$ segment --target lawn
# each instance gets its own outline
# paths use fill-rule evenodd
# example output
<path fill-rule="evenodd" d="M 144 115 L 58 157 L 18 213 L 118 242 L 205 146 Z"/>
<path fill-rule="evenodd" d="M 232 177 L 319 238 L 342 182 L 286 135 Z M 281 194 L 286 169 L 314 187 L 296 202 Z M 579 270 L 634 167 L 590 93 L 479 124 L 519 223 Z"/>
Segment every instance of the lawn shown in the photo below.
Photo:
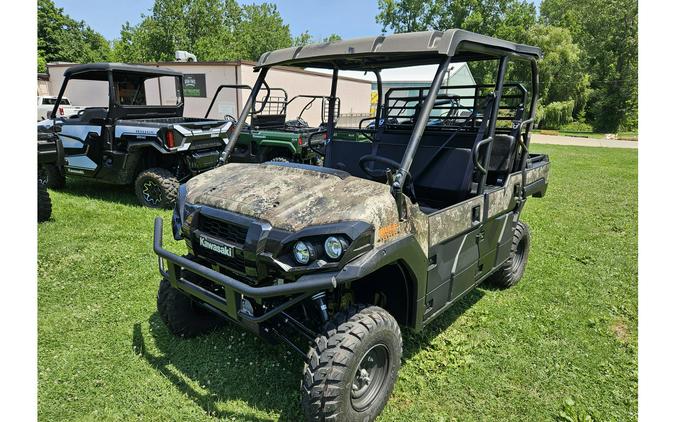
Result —
<path fill-rule="evenodd" d="M 586 138 L 597 139 L 606 139 L 607 134 L 602 133 L 590 132 L 573 131 L 559 130 L 547 130 L 543 129 L 541 130 L 537 129 L 532 132 L 545 135 L 556 135 L 565 136 Z M 616 139 L 623 140 L 638 141 L 638 131 L 625 131 L 616 133 Z"/>
<path fill-rule="evenodd" d="M 396 388 L 379 421 L 512 420 L 516 421 L 637 420 L 637 150 L 535 145 L 536 151 L 549 153 L 553 163 L 547 197 L 529 200 L 523 219 L 530 224 L 533 236 L 528 268 L 520 285 L 505 291 L 480 287 L 420 334 L 404 331 L 404 359 Z M 131 190 L 70 180 L 66 191 L 51 192 L 54 204 L 53 219 L 38 226 L 38 412 L 40 420 L 206 420 L 218 418 L 233 420 L 300 420 L 299 387 L 303 360 L 282 346 L 271 346 L 239 329 L 229 326 L 208 336 L 190 340 L 175 340 L 161 323 L 154 305 L 159 278 L 151 245 L 152 219 L 159 214 L 169 218 L 170 211 L 159 212 L 137 206 Z M 167 241 L 175 251 L 183 251 L 183 244 Z M 168 226 L 164 238 L 171 239 Z"/>

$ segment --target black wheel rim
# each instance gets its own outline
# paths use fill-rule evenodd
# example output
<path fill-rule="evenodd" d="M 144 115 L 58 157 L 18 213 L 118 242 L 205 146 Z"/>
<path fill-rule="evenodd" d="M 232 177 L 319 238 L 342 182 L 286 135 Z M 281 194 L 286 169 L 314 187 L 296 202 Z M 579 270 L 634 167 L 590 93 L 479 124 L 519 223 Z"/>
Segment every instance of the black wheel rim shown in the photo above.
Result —
<path fill-rule="evenodd" d="M 369 349 L 364 355 L 359 364 L 353 378 L 351 393 L 351 400 L 353 408 L 358 411 L 366 410 L 380 393 L 384 386 L 389 369 L 389 352 L 387 348 L 384 344 L 377 344 Z"/>
<path fill-rule="evenodd" d="M 514 261 L 513 266 L 514 270 L 516 271 L 520 268 L 522 264 L 524 259 L 525 249 L 525 240 L 521 238 L 516 247 L 516 249 L 513 260 Z"/>
<path fill-rule="evenodd" d="M 157 206 L 161 203 L 162 197 L 162 192 L 160 186 L 155 182 L 151 180 L 148 180 L 143 183 L 143 187 L 142 194 L 144 199 L 148 204 L 153 206 Z"/>

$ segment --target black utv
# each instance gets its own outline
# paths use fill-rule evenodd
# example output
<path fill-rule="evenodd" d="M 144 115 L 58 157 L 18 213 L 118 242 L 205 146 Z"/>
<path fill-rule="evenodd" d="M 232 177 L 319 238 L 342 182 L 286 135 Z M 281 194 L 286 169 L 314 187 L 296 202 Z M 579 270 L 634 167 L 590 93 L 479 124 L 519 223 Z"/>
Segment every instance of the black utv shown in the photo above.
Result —
<path fill-rule="evenodd" d="M 171 70 L 154 67 L 109 63 L 97 63 L 73 66 L 65 71 L 64 78 L 52 115 L 57 116 L 56 111 L 69 83 L 76 80 L 90 96 L 104 96 L 106 106 L 85 108 L 75 115 L 39 122 L 38 130 L 55 132 L 62 141 L 66 157 L 65 174 L 95 179 L 104 182 L 124 185 L 133 184 L 140 204 L 151 207 L 173 207 L 179 184 L 198 174 L 221 165 L 226 141 L 226 132 L 233 123 L 222 120 L 183 117 L 183 74 Z M 60 187 L 65 184 L 65 175 L 51 172 L 49 186 Z"/>
<path fill-rule="evenodd" d="M 262 54 L 255 69 L 260 73 L 224 153 L 227 160 L 237 144 L 243 123 L 272 66 L 320 67 L 333 70 L 327 126 L 324 167 L 293 163 L 227 164 L 182 184 L 172 221 L 173 237 L 186 241 L 187 255 L 179 256 L 162 247 L 162 218 L 155 219 L 154 251 L 160 258 L 159 314 L 171 332 L 180 336 L 198 335 L 228 320 L 269 339 L 282 341 L 305 357 L 301 394 L 307 420 L 371 421 L 382 411 L 394 386 L 402 357 L 401 325 L 419 331 L 485 280 L 504 288 L 514 286 L 523 276 L 531 245 L 529 227 L 519 218 L 528 198 L 544 196 L 548 183 L 549 157 L 529 152 L 529 142 L 536 106 L 540 49 L 459 30 L 440 32 L 403 33 L 278 50 Z M 381 82 L 374 126 L 350 130 L 335 127 L 335 106 L 338 75 L 341 70 L 373 71 L 378 79 L 382 69 L 435 63 L 437 70 L 431 85 L 383 95 Z M 493 83 L 456 87 L 442 85 L 452 62 L 481 62 L 480 68 L 494 68 Z M 515 83 L 510 75 L 527 75 Z"/>

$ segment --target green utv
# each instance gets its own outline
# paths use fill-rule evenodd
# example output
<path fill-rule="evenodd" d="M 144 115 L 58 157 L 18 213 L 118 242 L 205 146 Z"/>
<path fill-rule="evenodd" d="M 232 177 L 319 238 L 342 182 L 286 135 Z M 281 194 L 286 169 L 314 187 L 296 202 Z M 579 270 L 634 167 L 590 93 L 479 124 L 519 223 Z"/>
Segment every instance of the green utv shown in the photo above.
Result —
<path fill-rule="evenodd" d="M 278 50 L 263 54 L 256 65 L 259 75 L 224 152 L 226 161 L 236 148 L 247 117 L 271 67 L 280 65 L 331 69 L 333 73 L 325 131 L 324 167 L 292 163 L 269 162 L 257 164 L 231 163 L 195 177 L 181 186 L 172 221 L 173 236 L 186 242 L 188 255 L 178 256 L 162 247 L 162 218 L 155 219 L 154 244 L 162 277 L 157 300 L 159 314 L 172 334 L 188 337 L 206 332 L 229 320 L 271 341 L 282 341 L 303 356 L 305 363 L 301 386 L 302 406 L 307 420 L 372 421 L 383 409 L 393 388 L 402 359 L 401 325 L 419 331 L 486 279 L 503 288 L 514 286 L 523 276 L 531 245 L 529 227 L 519 218 L 528 197 L 543 197 L 548 186 L 549 157 L 528 152 L 536 106 L 540 49 L 459 30 L 403 33 Z M 338 75 L 341 70 L 371 71 L 378 81 L 379 99 L 373 126 L 351 130 L 369 141 L 348 140 L 347 129 L 336 130 L 335 109 Z M 382 94 L 381 69 L 434 63 L 438 68 L 430 86 Z M 480 62 L 479 69 L 494 68 L 493 84 L 456 87 L 442 86 L 447 71 L 453 62 Z M 510 82 L 519 74 L 524 83 Z"/>
<path fill-rule="evenodd" d="M 248 116 L 249 122 L 244 123 L 235 146 L 229 158 L 229 162 L 259 163 L 267 161 L 280 162 L 294 162 L 319 165 L 324 161 L 318 149 L 324 147 L 328 111 L 329 97 L 316 95 L 296 95 L 289 100 L 287 92 L 282 88 L 270 88 L 265 83 L 261 98 L 256 98 Z M 303 114 L 312 108 L 316 103 L 320 103 L 321 111 L 321 121 L 318 127 L 311 127 L 303 118 Z M 205 117 L 208 118 L 219 95 L 223 89 L 252 90 L 249 85 L 220 85 L 217 90 L 207 110 Z M 287 121 L 289 106 L 294 103 L 302 107 L 297 117 Z M 335 103 L 336 110 L 335 118 L 339 117 L 340 101 L 337 97 Z M 237 119 L 230 115 L 225 115 L 224 118 L 236 123 Z M 318 137 L 313 136 L 318 130 L 322 136 Z M 308 142 L 311 137 L 312 145 Z"/>

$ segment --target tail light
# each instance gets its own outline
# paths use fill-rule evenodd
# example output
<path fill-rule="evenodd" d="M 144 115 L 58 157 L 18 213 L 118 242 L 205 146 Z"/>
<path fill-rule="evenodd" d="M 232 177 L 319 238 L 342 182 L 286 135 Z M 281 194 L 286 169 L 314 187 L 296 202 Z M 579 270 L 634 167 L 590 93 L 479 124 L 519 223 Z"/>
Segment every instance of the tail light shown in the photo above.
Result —
<path fill-rule="evenodd" d="M 64 111 L 63 107 L 59 107 L 59 113 L 60 115 L 64 115 Z"/>
<path fill-rule="evenodd" d="M 175 143 L 173 130 L 168 129 L 166 133 L 166 143 L 167 147 L 172 148 L 176 147 L 175 146 Z"/>
<path fill-rule="evenodd" d="M 302 146 L 303 145 L 303 141 L 302 136 L 298 136 L 298 145 Z"/>

